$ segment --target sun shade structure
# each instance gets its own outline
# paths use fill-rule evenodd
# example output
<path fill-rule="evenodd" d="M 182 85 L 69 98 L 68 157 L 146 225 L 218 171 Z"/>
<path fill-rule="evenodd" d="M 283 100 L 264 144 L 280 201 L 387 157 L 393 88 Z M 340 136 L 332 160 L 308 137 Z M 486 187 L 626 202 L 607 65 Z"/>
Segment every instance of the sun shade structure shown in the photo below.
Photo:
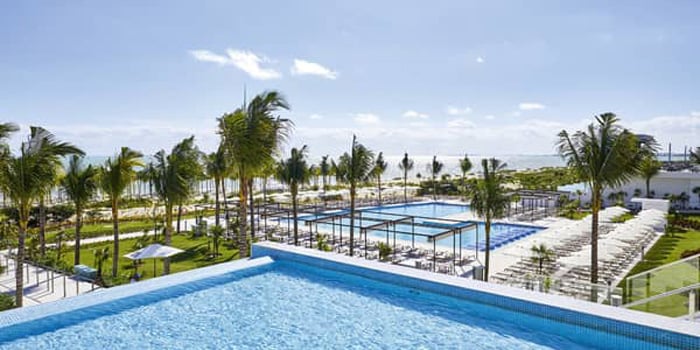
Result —
<path fill-rule="evenodd" d="M 132 260 L 154 259 L 154 278 L 156 275 L 156 263 L 155 259 L 160 258 L 167 258 L 178 254 L 184 252 L 183 250 L 169 246 L 165 246 L 160 244 L 152 244 L 150 245 L 138 250 L 124 255 L 124 257 L 128 258 Z"/>

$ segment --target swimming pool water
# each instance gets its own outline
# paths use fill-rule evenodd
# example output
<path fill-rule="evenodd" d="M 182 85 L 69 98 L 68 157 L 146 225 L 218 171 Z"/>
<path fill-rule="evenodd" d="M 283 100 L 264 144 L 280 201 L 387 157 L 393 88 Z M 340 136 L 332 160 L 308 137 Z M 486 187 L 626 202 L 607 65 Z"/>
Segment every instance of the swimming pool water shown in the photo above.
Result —
<path fill-rule="evenodd" d="M 456 214 L 469 212 L 469 206 L 449 203 L 431 202 L 427 203 L 413 203 L 401 205 L 384 206 L 362 209 L 363 213 L 361 220 L 355 220 L 355 227 L 365 227 L 383 222 L 380 220 L 388 220 L 400 218 L 392 214 L 422 217 L 416 222 L 430 220 L 426 218 L 442 218 Z M 538 227 L 511 224 L 493 223 L 491 229 L 491 250 L 536 232 L 542 229 Z M 418 235 L 399 233 L 394 237 L 393 226 L 388 232 L 385 228 L 367 231 L 371 237 L 388 239 L 389 244 L 393 244 L 395 237 L 399 244 L 404 244 L 408 242 L 429 243 L 428 237 L 419 234 L 435 235 L 445 231 L 445 227 L 434 227 L 416 226 L 415 231 Z M 464 229 L 461 235 L 461 248 L 474 250 L 477 245 L 480 251 L 485 251 L 485 223 L 476 221 L 477 228 Z M 330 223 L 317 223 L 319 231 L 340 233 L 340 224 L 344 225 L 343 231 L 347 236 L 350 224 L 349 217 L 335 220 L 335 227 Z M 460 249 L 460 235 L 455 238 L 447 237 L 436 241 L 437 246 L 446 247 Z M 397 232 L 412 232 L 413 228 L 410 223 L 400 223 L 395 226 Z M 317 215 L 306 215 L 300 216 L 300 221 L 309 220 L 328 215 L 321 214 Z M 459 225 L 456 221 L 453 225 Z"/>
<path fill-rule="evenodd" d="M 8 341 L 7 330 L 0 333 L 3 349 L 107 348 L 111 349 L 218 348 L 291 349 L 398 349 L 402 348 L 447 349 L 471 348 L 476 349 L 613 349 L 624 343 L 628 348 L 663 349 L 663 347 L 616 335 L 557 322 L 530 315 L 377 281 L 358 276 L 318 268 L 303 264 L 280 261 L 243 276 L 237 273 L 172 287 L 162 290 L 112 302 L 101 306 L 76 311 L 43 322 L 44 329 L 38 334 Z"/>

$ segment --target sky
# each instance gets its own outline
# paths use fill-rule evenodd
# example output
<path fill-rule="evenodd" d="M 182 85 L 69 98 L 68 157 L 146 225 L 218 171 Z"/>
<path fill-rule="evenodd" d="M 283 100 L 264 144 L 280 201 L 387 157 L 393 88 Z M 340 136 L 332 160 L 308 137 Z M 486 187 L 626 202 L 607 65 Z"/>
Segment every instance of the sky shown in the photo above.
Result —
<path fill-rule="evenodd" d="M 216 118 L 242 105 L 244 87 L 249 97 L 266 90 L 281 90 L 292 108 L 279 114 L 296 124 L 286 148 L 307 144 L 313 158 L 325 154 L 336 156 L 349 148 L 353 133 L 368 147 L 386 154 L 459 155 L 553 154 L 556 135 L 562 129 L 573 131 L 586 127 L 598 113 L 615 112 L 632 131 L 655 135 L 662 144 L 673 142 L 675 151 L 697 144 L 700 115 L 700 22 L 698 1 L 336 1 L 69 1 L 27 1 L 0 1 L 0 121 L 13 121 L 22 127 L 12 144 L 26 137 L 28 125 L 40 125 L 94 155 L 109 155 L 126 145 L 149 154 L 169 148 L 183 138 L 194 134 L 202 151 L 213 151 L 217 145 Z"/>

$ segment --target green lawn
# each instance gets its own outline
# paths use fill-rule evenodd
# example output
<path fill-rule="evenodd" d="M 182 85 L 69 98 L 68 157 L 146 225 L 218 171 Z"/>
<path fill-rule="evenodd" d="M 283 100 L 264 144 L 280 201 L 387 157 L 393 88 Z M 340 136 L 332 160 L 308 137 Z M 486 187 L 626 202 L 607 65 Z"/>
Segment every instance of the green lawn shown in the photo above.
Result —
<path fill-rule="evenodd" d="M 616 223 L 623 223 L 635 217 L 634 215 L 628 212 L 612 218 L 611 221 L 611 222 Z"/>
<path fill-rule="evenodd" d="M 179 272 L 233 260 L 238 259 L 238 251 L 229 246 L 226 242 L 222 242 L 219 249 L 219 255 L 215 258 L 210 257 L 209 242 L 208 237 L 200 237 L 196 238 L 183 234 L 173 236 L 171 245 L 186 251 L 171 258 L 171 273 Z M 119 276 L 114 282 L 110 279 L 112 267 L 111 259 L 105 262 L 103 266 L 103 275 L 108 284 L 115 285 L 129 282 L 129 278 L 134 272 L 134 265 L 132 260 L 122 257 L 124 255 L 137 249 L 137 239 L 120 240 L 120 247 Z M 81 247 L 81 264 L 97 268 L 93 250 L 109 247 L 111 256 L 114 242 L 105 242 L 88 245 Z M 153 278 L 153 259 L 147 259 L 140 264 L 138 269 L 144 279 Z M 68 266 L 72 266 L 74 261 L 74 252 L 72 247 L 66 249 L 61 260 L 65 262 Z M 162 260 L 157 259 L 156 264 L 156 275 L 161 276 L 163 267 Z M 151 236 L 150 238 L 146 244 L 153 243 Z"/>
<path fill-rule="evenodd" d="M 628 275 L 632 275 L 679 260 L 681 255 L 684 251 L 700 248 L 700 231 L 688 231 L 674 230 L 673 235 L 667 234 L 661 237 L 657 242 L 645 255 L 645 259 L 636 265 Z M 631 300 L 637 300 L 650 295 L 654 295 L 699 281 L 698 270 L 695 266 L 683 264 L 667 270 L 662 271 L 653 275 L 648 284 L 643 280 L 636 280 Z M 639 310 L 675 317 L 687 314 L 687 297 L 678 295 L 661 299 L 635 308 Z M 624 280 L 619 287 L 625 287 Z"/>

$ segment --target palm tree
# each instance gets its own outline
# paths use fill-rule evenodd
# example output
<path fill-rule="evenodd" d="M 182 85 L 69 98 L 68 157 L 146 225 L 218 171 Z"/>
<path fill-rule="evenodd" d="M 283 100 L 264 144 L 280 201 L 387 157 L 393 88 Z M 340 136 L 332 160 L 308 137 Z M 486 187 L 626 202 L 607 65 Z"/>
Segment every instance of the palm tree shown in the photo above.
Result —
<path fill-rule="evenodd" d="M 102 190 L 109 198 L 111 206 L 113 230 L 113 244 L 114 244 L 111 274 L 113 278 L 117 277 L 119 256 L 119 205 L 126 188 L 133 182 L 136 177 L 136 167 L 143 167 L 144 165 L 141 160 L 142 154 L 127 147 L 122 147 L 119 154 L 107 159 L 99 171 L 100 186 Z"/>
<path fill-rule="evenodd" d="M 382 202 L 381 195 L 381 177 L 384 173 L 388 167 L 388 163 L 383 159 L 383 154 L 381 151 L 376 158 L 374 167 L 371 172 L 373 177 L 375 177 L 377 184 L 378 199 L 378 203 L 380 206 Z"/>
<path fill-rule="evenodd" d="M 199 159 L 201 154 L 194 143 L 194 135 L 183 140 L 174 146 L 170 154 L 166 154 L 163 149 L 154 155 L 155 162 L 154 166 L 155 170 L 153 180 L 156 193 L 159 199 L 164 202 L 165 212 L 165 224 L 164 245 L 171 245 L 173 226 L 173 210 L 175 206 L 179 206 L 192 196 L 194 184 L 196 179 L 200 173 Z M 163 274 L 169 274 L 170 268 L 170 259 L 166 257 L 163 261 Z"/>
<path fill-rule="evenodd" d="M 692 193 L 696 194 L 697 196 L 698 194 L 698 203 L 700 203 L 700 186 L 697 186 L 692 189 Z"/>
<path fill-rule="evenodd" d="M 408 153 L 406 151 L 404 155 L 404 156 L 400 162 L 399 164 L 399 168 L 401 169 L 403 173 L 404 187 L 404 202 L 407 202 L 407 183 L 408 173 L 413 169 L 414 165 L 414 164 L 413 160 L 408 157 Z"/>
<path fill-rule="evenodd" d="M 366 181 L 371 174 L 374 164 L 374 156 L 373 152 L 358 142 L 355 135 L 353 135 L 350 153 L 345 152 L 339 159 L 337 166 L 337 172 L 336 176 L 343 182 L 349 184 L 350 188 L 350 255 L 354 256 L 354 233 L 355 203 L 356 191 L 358 183 Z"/>
<path fill-rule="evenodd" d="M 543 266 L 544 262 L 552 262 L 556 256 L 553 250 L 549 248 L 543 243 L 538 246 L 534 244 L 531 248 L 532 255 L 531 260 L 538 264 L 538 274 L 542 274 Z"/>
<path fill-rule="evenodd" d="M 444 166 L 445 165 L 441 162 L 437 160 L 436 156 L 434 156 L 432 161 L 429 165 L 428 163 L 427 169 L 431 174 L 432 181 L 433 185 L 433 199 L 436 200 L 437 198 L 437 182 L 436 178 L 442 170 Z"/>
<path fill-rule="evenodd" d="M 82 222 L 83 211 L 96 192 L 98 186 L 97 181 L 97 169 L 90 165 L 84 167 L 82 163 L 83 158 L 75 155 L 71 158 L 64 177 L 61 182 L 62 186 L 68 198 L 72 201 L 75 206 L 75 210 L 76 220 L 75 224 L 74 265 L 80 264 L 80 246 Z"/>
<path fill-rule="evenodd" d="M 216 152 L 210 153 L 206 159 L 206 173 L 214 180 L 215 188 L 215 225 L 220 226 L 220 206 L 219 189 L 223 187 L 223 182 L 226 178 L 230 170 L 229 163 L 223 148 L 220 145 Z M 224 201 L 226 200 L 224 196 Z"/>
<path fill-rule="evenodd" d="M 298 246 L 298 212 L 297 208 L 298 200 L 298 192 L 300 186 L 309 182 L 311 175 L 310 169 L 306 161 L 307 147 L 303 145 L 302 149 L 292 148 L 290 158 L 280 161 L 277 168 L 277 177 L 279 181 L 289 186 L 292 201 L 293 223 L 294 244 Z"/>
<path fill-rule="evenodd" d="M 323 192 L 327 191 L 327 183 L 328 177 L 331 171 L 331 162 L 330 164 L 328 160 L 330 156 L 326 155 L 324 156 L 323 156 L 319 165 L 319 169 L 322 177 L 322 188 Z"/>
<path fill-rule="evenodd" d="M 239 250 L 242 256 L 247 254 L 247 217 L 248 207 L 247 202 L 252 178 L 260 167 L 277 154 L 280 144 L 285 140 L 292 125 L 290 120 L 273 116 L 273 114 L 282 109 L 286 110 L 290 107 L 280 92 L 272 91 L 257 95 L 246 108 L 241 108 L 218 119 L 218 132 L 222 138 L 221 142 L 228 156 L 232 160 L 240 184 L 239 197 Z M 254 235 L 253 229 L 250 235 Z"/>
<path fill-rule="evenodd" d="M 591 232 L 591 283 L 598 284 L 598 225 L 603 193 L 606 188 L 616 188 L 627 182 L 635 175 L 639 173 L 639 166 L 643 158 L 653 150 L 656 144 L 640 144 L 636 135 L 618 125 L 618 117 L 611 113 L 606 113 L 595 117 L 596 121 L 588 126 L 585 131 L 579 131 L 571 135 L 564 129 L 558 135 L 557 149 L 559 153 L 587 184 L 591 192 L 592 227 Z"/>
<path fill-rule="evenodd" d="M 70 144 L 57 140 L 53 134 L 40 127 L 31 127 L 29 139 L 21 145 L 18 155 L 13 156 L 5 142 L 10 133 L 19 130 L 13 123 L 0 124 L 0 140 L 2 152 L 0 168 L 0 183 L 3 192 L 18 210 L 18 248 L 16 254 L 15 283 L 15 303 L 20 308 L 23 303 L 23 265 L 25 257 L 25 243 L 31 206 L 45 194 L 46 179 L 55 175 L 56 168 L 60 166 L 60 157 L 75 154 L 84 154 L 81 150 Z"/>
<path fill-rule="evenodd" d="M 659 173 L 661 166 L 661 162 L 656 159 L 656 155 L 654 154 L 643 158 L 639 166 L 639 172 L 641 176 L 645 179 L 646 191 L 646 197 L 650 199 L 650 183 L 651 179 Z"/>
<path fill-rule="evenodd" d="M 488 281 L 490 260 L 490 237 L 492 220 L 505 217 L 511 199 L 506 195 L 506 191 L 503 185 L 505 181 L 502 171 L 506 167 L 506 163 L 501 163 L 498 159 L 492 158 L 490 159 L 482 159 L 483 179 L 479 180 L 474 187 L 471 204 L 478 216 L 484 219 L 485 223 L 485 260 L 484 281 Z"/>
<path fill-rule="evenodd" d="M 466 180 L 465 182 L 466 176 L 466 175 L 472 168 L 472 164 L 470 160 L 466 154 L 465 154 L 464 158 L 460 161 L 460 168 L 462 172 L 462 185 L 465 196 L 465 201 L 466 199 L 467 193 Z"/>
<path fill-rule="evenodd" d="M 103 269 L 103 265 L 105 261 L 109 260 L 110 256 L 109 251 L 109 246 L 104 246 L 106 247 L 94 249 L 93 252 L 96 268 L 97 266 L 97 282 L 102 283 L 103 281 L 102 273 Z"/>

